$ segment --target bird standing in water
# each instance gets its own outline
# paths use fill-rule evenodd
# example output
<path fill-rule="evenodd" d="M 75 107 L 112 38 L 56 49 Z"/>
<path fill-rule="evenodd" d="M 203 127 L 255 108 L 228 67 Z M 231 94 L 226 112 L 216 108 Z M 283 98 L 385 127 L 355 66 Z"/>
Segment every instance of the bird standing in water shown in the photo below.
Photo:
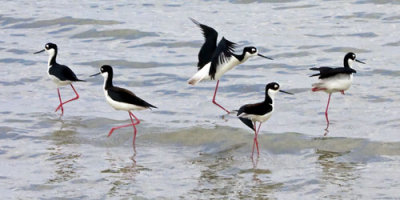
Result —
<path fill-rule="evenodd" d="M 252 104 L 247 104 L 241 107 L 238 111 L 237 115 L 242 122 L 254 131 L 255 135 L 252 150 L 252 158 L 254 153 L 254 147 L 258 148 L 257 149 L 257 154 L 259 155 L 258 139 L 258 134 L 260 130 L 261 124 L 266 121 L 271 117 L 274 110 L 274 98 L 276 93 L 280 92 L 293 95 L 294 94 L 281 90 L 279 84 L 275 82 L 270 82 L 272 83 L 267 84 L 265 90 L 265 97 L 264 101 L 258 103 Z M 256 126 L 256 122 L 259 122 L 258 129 Z"/>
<path fill-rule="evenodd" d="M 232 69 L 236 66 L 247 61 L 248 58 L 258 55 L 258 56 L 272 60 L 273 59 L 259 54 L 255 47 L 244 47 L 242 54 L 237 55 L 233 53 L 235 48 L 236 44 L 228 40 L 223 37 L 217 45 L 217 41 L 218 33 L 214 29 L 210 27 L 200 23 L 193 19 L 191 19 L 194 23 L 200 27 L 202 31 L 205 38 L 205 41 L 200 50 L 198 56 L 198 72 L 189 79 L 188 82 L 191 85 L 195 85 L 199 82 L 203 80 L 218 80 L 216 85 L 212 102 L 219 107 L 229 114 L 230 112 L 222 106 L 216 102 L 216 96 L 219 84 L 219 80 L 223 74 Z"/>
<path fill-rule="evenodd" d="M 312 84 L 312 91 L 315 92 L 319 91 L 323 91 L 329 94 L 328 100 L 325 112 L 326 122 L 327 122 L 327 126 L 325 130 L 329 130 L 328 129 L 330 123 L 328 117 L 328 110 L 332 93 L 337 92 L 341 92 L 344 96 L 344 91 L 349 89 L 352 83 L 353 79 L 353 73 L 356 73 L 356 70 L 353 69 L 354 62 L 358 62 L 364 64 L 366 63 L 356 59 L 356 54 L 350 52 L 345 55 L 344 60 L 344 67 L 335 68 L 327 67 L 320 67 L 310 68 L 310 70 L 319 71 L 319 73 L 314 74 L 309 77 L 319 76 L 319 82 Z"/>
<path fill-rule="evenodd" d="M 57 112 L 60 108 L 61 110 L 61 116 L 63 115 L 64 111 L 63 105 L 72 101 L 79 99 L 79 95 L 72 84 L 74 82 L 85 81 L 83 80 L 78 79 L 74 72 L 68 67 L 64 65 L 58 64 L 56 61 L 56 59 L 58 51 L 57 45 L 52 43 L 47 43 L 44 49 L 34 53 L 35 54 L 37 54 L 45 51 L 49 54 L 48 67 L 48 74 L 49 76 L 57 86 L 57 89 L 60 103 L 58 107 L 56 108 L 55 112 Z M 62 101 L 59 88 L 61 86 L 67 85 L 69 84 L 70 85 L 76 95 L 77 96 L 67 101 L 63 102 Z"/>
<path fill-rule="evenodd" d="M 106 100 L 114 109 L 119 110 L 123 110 L 128 111 L 131 120 L 130 124 L 114 127 L 109 131 L 108 137 L 112 135 L 115 130 L 125 127 L 133 126 L 134 131 L 133 144 L 135 148 L 135 141 L 137 132 L 136 127 L 141 121 L 130 111 L 135 110 L 142 110 L 146 109 L 157 108 L 138 97 L 130 91 L 126 89 L 114 86 L 112 81 L 113 77 L 113 70 L 111 66 L 107 65 L 102 65 L 99 73 L 90 76 L 96 76 L 101 74 L 104 78 L 104 83 L 103 88 Z M 135 118 L 135 123 L 133 118 Z"/>

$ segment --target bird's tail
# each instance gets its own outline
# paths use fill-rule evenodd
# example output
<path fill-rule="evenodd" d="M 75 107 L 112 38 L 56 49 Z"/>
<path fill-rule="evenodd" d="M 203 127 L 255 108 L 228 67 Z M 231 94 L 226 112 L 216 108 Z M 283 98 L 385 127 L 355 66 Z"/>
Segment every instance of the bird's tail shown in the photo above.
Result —
<path fill-rule="evenodd" d="M 195 85 L 202 80 L 208 76 L 208 73 L 210 68 L 210 64 L 207 64 L 188 80 L 188 84 L 193 85 Z"/>
<path fill-rule="evenodd" d="M 311 75 L 309 77 L 319 76 L 321 74 L 319 73 Z"/>
<path fill-rule="evenodd" d="M 251 120 L 247 118 L 239 117 L 240 120 L 246 125 L 253 130 L 254 130 L 254 128 L 253 124 Z"/>

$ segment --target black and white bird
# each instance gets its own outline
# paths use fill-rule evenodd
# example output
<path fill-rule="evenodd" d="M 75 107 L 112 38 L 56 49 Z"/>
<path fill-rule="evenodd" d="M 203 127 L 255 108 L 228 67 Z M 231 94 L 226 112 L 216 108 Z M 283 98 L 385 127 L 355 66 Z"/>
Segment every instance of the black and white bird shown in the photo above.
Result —
<path fill-rule="evenodd" d="M 126 89 L 114 86 L 113 83 L 113 70 L 111 66 L 107 65 L 102 65 L 99 73 L 90 76 L 96 76 L 101 74 L 104 78 L 104 83 L 103 88 L 106 100 L 114 109 L 119 110 L 123 110 L 128 111 L 131 120 L 131 124 L 114 127 L 109 131 L 108 138 L 112 134 L 114 130 L 125 127 L 133 126 L 134 131 L 133 144 L 135 147 L 135 143 L 136 135 L 137 131 L 135 126 L 139 124 L 140 120 L 130 111 L 135 110 L 142 110 L 146 109 L 157 108 L 157 107 L 150 104 L 140 98 L 130 91 Z M 133 118 L 135 118 L 135 123 Z"/>
<path fill-rule="evenodd" d="M 218 34 L 216 30 L 210 27 L 200 23 L 195 20 L 191 18 L 192 21 L 201 28 L 202 31 L 205 38 L 205 41 L 200 50 L 198 56 L 198 72 L 189 79 L 188 82 L 189 84 L 194 85 L 203 80 L 217 80 L 217 82 L 212 102 L 224 110 L 229 114 L 230 112 L 219 104 L 215 100 L 220 78 L 223 74 L 232 69 L 236 66 L 246 61 L 251 57 L 258 55 L 258 56 L 272 60 L 272 58 L 267 57 L 258 53 L 257 48 L 253 47 L 244 47 L 242 54 L 235 54 L 234 51 L 236 44 L 228 40 L 223 37 L 217 45 L 217 40 Z"/>
<path fill-rule="evenodd" d="M 45 51 L 49 54 L 48 65 L 48 75 L 53 81 L 57 86 L 57 89 L 60 103 L 58 107 L 56 108 L 55 112 L 57 112 L 60 108 L 61 110 L 61 114 L 62 116 L 64 112 L 63 105 L 69 102 L 79 99 L 79 95 L 72 84 L 74 82 L 85 81 L 83 80 L 78 79 L 74 72 L 68 67 L 64 65 L 58 64 L 56 61 L 56 59 L 58 51 L 57 45 L 53 43 L 47 43 L 44 49 L 34 53 L 35 54 L 37 54 Z M 70 85 L 76 95 L 77 96 L 67 101 L 63 102 L 62 101 L 59 88 L 61 86 L 67 85 L 69 84 Z"/>
<path fill-rule="evenodd" d="M 277 93 L 280 92 L 293 95 L 294 94 L 281 90 L 279 84 L 275 82 L 270 82 L 272 83 L 267 84 L 265 90 L 265 97 L 264 101 L 258 103 L 252 104 L 247 104 L 242 106 L 238 111 L 237 115 L 242 122 L 254 131 L 255 135 L 252 150 L 252 158 L 254 153 L 254 147 L 257 146 L 257 153 L 259 156 L 259 150 L 257 137 L 262 123 L 266 121 L 271 117 L 274 110 L 274 98 Z M 260 122 L 258 128 L 256 128 L 256 122 Z"/>
<path fill-rule="evenodd" d="M 329 96 L 326 108 L 325 113 L 327 124 L 326 131 L 329 126 L 328 111 L 330 101 L 332 93 L 336 92 L 340 92 L 344 95 L 344 91 L 348 90 L 352 84 L 353 78 L 353 73 L 356 73 L 356 70 L 353 69 L 354 63 L 357 62 L 364 64 L 366 63 L 356 59 L 356 54 L 350 52 L 345 55 L 344 60 L 344 67 L 335 68 L 327 67 L 320 67 L 310 68 L 310 70 L 319 71 L 319 73 L 314 74 L 309 77 L 319 76 L 319 82 L 312 84 L 312 91 L 315 92 L 319 91 L 323 91 L 329 94 Z"/>

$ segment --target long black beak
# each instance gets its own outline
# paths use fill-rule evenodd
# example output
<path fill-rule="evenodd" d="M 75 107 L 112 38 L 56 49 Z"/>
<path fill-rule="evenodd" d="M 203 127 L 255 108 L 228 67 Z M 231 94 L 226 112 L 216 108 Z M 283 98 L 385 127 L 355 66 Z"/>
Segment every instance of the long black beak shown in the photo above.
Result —
<path fill-rule="evenodd" d="M 259 56 L 267 59 L 274 60 L 272 58 L 265 56 L 261 54 L 256 54 Z"/>
<path fill-rule="evenodd" d="M 101 74 L 101 72 L 97 73 L 89 76 L 91 77 L 96 76 Z"/>
<path fill-rule="evenodd" d="M 281 90 L 278 91 L 280 92 L 292 95 L 295 95 L 292 93 Z"/>
<path fill-rule="evenodd" d="M 38 54 L 44 52 L 46 50 L 44 49 L 43 49 L 39 51 L 34 53 L 34 54 Z"/>
<path fill-rule="evenodd" d="M 367 64 L 366 63 L 359 60 L 355 59 L 355 61 L 363 64 Z"/>

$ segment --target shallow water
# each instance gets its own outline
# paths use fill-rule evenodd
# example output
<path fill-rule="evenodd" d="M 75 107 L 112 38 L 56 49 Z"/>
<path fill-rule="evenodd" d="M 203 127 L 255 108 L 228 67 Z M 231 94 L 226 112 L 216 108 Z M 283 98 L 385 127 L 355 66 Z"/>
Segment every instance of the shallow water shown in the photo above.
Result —
<path fill-rule="evenodd" d="M 311 199 L 388 199 L 399 198 L 400 180 L 400 139 L 399 130 L 400 71 L 398 67 L 400 41 L 398 34 L 400 23 L 399 2 L 382 0 L 334 1 L 250 1 L 234 0 L 215 3 L 210 1 L 176 1 L 168 3 L 161 1 L 80 2 L 59 1 L 55 2 L 5 1 L 0 8 L 0 77 L 0 161 L 0 192 L 3 199 L 45 199 L 64 198 L 101 199 L 142 198 L 189 199 L 230 198 Z M 263 125 L 259 137 L 261 152 L 259 159 L 250 159 L 253 133 L 233 116 L 226 116 L 211 103 L 215 82 L 203 82 L 193 88 L 185 82 L 196 70 L 197 54 L 203 40 L 201 32 L 187 17 L 192 17 L 215 28 L 220 35 L 238 43 L 240 48 L 250 45 L 256 46 L 263 55 L 274 57 L 273 61 L 254 58 L 224 75 L 221 80 L 217 101 L 231 110 L 238 109 L 241 105 L 263 100 L 265 83 L 277 81 L 283 89 L 297 94 L 293 96 L 283 95 L 276 96 L 276 111 L 270 120 Z M 129 122 L 128 113 L 115 111 L 104 101 L 101 77 L 90 78 L 104 63 L 114 66 L 116 85 L 125 87 L 160 108 L 134 113 L 143 121 L 138 127 L 136 153 L 132 148 L 132 128 L 119 129 L 110 137 L 106 138 L 109 128 Z M 331 122 L 328 135 L 324 137 L 325 120 L 324 111 L 328 95 L 321 93 L 311 93 L 310 86 L 317 79 L 308 77 L 311 73 L 307 68 L 315 66 L 341 66 L 344 53 L 354 51 L 360 59 L 368 64 L 356 69 L 353 86 L 343 95 L 333 94 L 329 115 Z M 32 53 L 43 48 L 48 41 L 59 45 L 58 62 L 69 66 L 81 78 L 88 82 L 74 84 L 82 98 L 66 105 L 63 118 L 53 112 L 58 104 L 56 88 L 46 75 L 47 55 Z M 73 97 L 73 92 L 68 86 L 60 89 L 63 98 Z"/>

